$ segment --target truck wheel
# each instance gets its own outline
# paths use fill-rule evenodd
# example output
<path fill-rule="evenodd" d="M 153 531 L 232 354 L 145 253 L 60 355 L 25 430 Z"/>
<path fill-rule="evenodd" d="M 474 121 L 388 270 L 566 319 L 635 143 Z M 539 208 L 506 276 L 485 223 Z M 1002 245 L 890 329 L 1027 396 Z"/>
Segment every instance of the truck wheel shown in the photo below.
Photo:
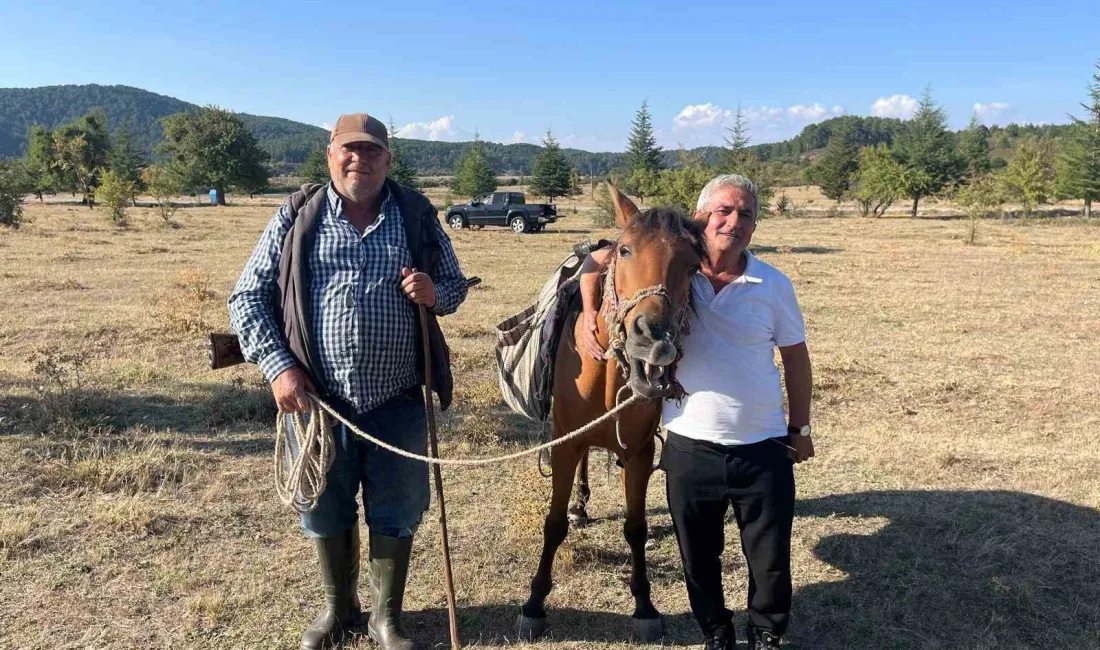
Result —
<path fill-rule="evenodd" d="M 455 230 L 460 230 L 465 226 L 463 217 L 459 214 L 453 214 L 448 217 L 448 223 L 451 228 Z"/>
<path fill-rule="evenodd" d="M 526 220 L 521 216 L 516 216 L 511 219 L 510 224 L 512 231 L 518 234 L 521 234 L 527 231 L 527 227 Z"/>
<path fill-rule="evenodd" d="M 540 233 L 544 230 L 544 225 L 542 224 L 537 224 L 539 225 L 532 226 L 531 231 L 533 233 Z"/>

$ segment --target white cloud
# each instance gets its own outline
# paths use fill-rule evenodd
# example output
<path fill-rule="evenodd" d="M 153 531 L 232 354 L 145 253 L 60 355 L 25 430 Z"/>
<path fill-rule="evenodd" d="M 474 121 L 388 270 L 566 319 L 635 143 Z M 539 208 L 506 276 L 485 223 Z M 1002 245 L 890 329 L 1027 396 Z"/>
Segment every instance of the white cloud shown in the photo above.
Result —
<path fill-rule="evenodd" d="M 837 104 L 830 108 L 816 102 L 808 106 L 799 104 L 785 108 L 779 107 L 757 106 L 742 107 L 742 113 L 748 126 L 765 128 L 787 126 L 798 126 L 845 114 L 845 109 Z M 736 111 L 732 109 L 726 109 L 709 102 L 686 106 L 674 119 L 674 132 L 689 129 L 707 130 L 716 127 L 727 127 L 733 124 Z"/>
<path fill-rule="evenodd" d="M 1003 113 L 1009 109 L 1009 104 L 1005 102 L 994 102 L 987 104 L 976 102 L 973 106 L 974 113 L 983 124 L 997 123 L 997 118 L 1001 117 Z"/>
<path fill-rule="evenodd" d="M 844 114 L 845 110 L 842 106 L 834 105 L 831 109 L 815 102 L 811 106 L 793 105 L 786 110 L 791 119 L 804 121 L 810 123 L 819 121 Z"/>
<path fill-rule="evenodd" d="M 510 144 L 523 143 L 527 141 L 527 135 L 523 131 L 517 130 L 512 134 Z"/>
<path fill-rule="evenodd" d="M 334 125 L 330 122 L 325 121 L 322 125 L 322 129 L 323 128 L 327 131 L 331 131 Z"/>
<path fill-rule="evenodd" d="M 716 104 L 709 103 L 686 106 L 673 120 L 677 128 L 692 128 L 712 126 L 718 123 L 723 123 L 733 117 L 731 110 L 720 109 Z"/>
<path fill-rule="evenodd" d="M 401 127 L 397 131 L 400 137 L 410 139 L 420 139 L 433 140 L 452 139 L 454 135 L 454 115 L 447 115 L 428 122 L 411 122 Z"/>
<path fill-rule="evenodd" d="M 910 95 L 904 94 L 895 94 L 888 97 L 883 97 L 876 100 L 871 107 L 871 115 L 879 117 L 885 117 L 907 119 L 913 116 L 917 109 L 918 105 L 918 101 Z"/>

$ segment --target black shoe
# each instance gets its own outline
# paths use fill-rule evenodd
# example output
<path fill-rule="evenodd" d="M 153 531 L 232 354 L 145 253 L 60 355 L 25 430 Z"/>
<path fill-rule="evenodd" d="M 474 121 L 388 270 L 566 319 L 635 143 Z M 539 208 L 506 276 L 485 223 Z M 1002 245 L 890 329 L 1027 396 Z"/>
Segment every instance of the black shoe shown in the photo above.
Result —
<path fill-rule="evenodd" d="M 780 650 L 780 646 L 782 637 L 769 631 L 753 627 L 751 625 L 747 627 L 748 645 L 748 650 Z"/>
<path fill-rule="evenodd" d="M 357 584 L 360 566 L 359 554 L 360 550 L 359 532 L 357 525 L 331 538 L 316 539 L 316 548 L 320 562 L 325 590 L 325 610 L 304 633 L 300 643 L 301 650 L 319 650 L 337 647 L 343 640 L 346 634 L 360 624 L 361 607 L 357 591 Z"/>
<path fill-rule="evenodd" d="M 736 637 L 734 628 L 731 623 L 727 623 L 722 627 L 720 627 L 711 634 L 705 637 L 704 650 L 734 650 L 736 646 Z"/>

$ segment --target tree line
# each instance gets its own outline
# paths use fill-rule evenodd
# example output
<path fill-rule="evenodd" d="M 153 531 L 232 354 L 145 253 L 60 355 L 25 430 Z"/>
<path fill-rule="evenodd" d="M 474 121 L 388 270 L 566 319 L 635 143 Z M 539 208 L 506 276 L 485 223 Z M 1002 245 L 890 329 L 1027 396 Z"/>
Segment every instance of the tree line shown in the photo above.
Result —
<path fill-rule="evenodd" d="M 1010 132 L 986 127 L 973 115 L 967 129 L 955 135 L 947 129 L 945 111 L 934 102 L 930 90 L 926 90 L 912 119 L 905 122 L 892 143 L 868 144 L 851 128 L 839 128 L 832 133 L 822 154 L 805 172 L 805 179 L 819 186 L 826 197 L 836 201 L 855 198 L 864 216 L 881 216 L 894 202 L 904 199 L 911 201 L 910 215 L 916 217 L 920 200 L 937 195 L 953 198 L 970 214 L 985 215 L 996 211 L 1007 202 L 1018 202 L 1027 216 L 1039 205 L 1060 199 L 1083 200 L 1085 217 L 1091 217 L 1092 202 L 1100 197 L 1100 62 L 1088 87 L 1089 101 L 1082 103 L 1083 117 L 1071 116 L 1072 124 L 1059 130 L 1047 129 L 1047 137 L 1039 127 L 1024 136 L 1017 126 L 1011 136 L 1019 139 L 1009 161 L 996 164 L 991 152 L 1004 143 L 991 141 L 1009 137 Z M 1056 139 L 1048 134 L 1062 135 Z"/>

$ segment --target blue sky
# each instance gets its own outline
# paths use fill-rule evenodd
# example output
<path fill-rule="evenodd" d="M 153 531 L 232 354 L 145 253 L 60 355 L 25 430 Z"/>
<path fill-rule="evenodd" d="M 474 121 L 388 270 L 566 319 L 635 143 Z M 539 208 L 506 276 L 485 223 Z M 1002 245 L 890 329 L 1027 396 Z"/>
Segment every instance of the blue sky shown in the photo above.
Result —
<path fill-rule="evenodd" d="M 306 4 L 275 2 L 116 2 L 86 18 L 89 3 L 8 1 L 0 5 L 0 88 L 76 83 L 128 84 L 193 102 L 324 125 L 343 112 L 364 111 L 393 119 L 407 137 L 467 141 L 477 129 L 485 140 L 536 142 L 549 127 L 565 145 L 594 150 L 623 150 L 633 114 L 647 100 L 663 147 L 719 144 L 732 111 L 740 104 L 748 116 L 754 143 L 790 138 L 805 125 L 840 113 L 907 117 L 927 83 L 957 128 L 976 110 L 985 123 L 1066 122 L 1066 112 L 1078 111 L 1100 50 L 1100 1 L 861 3 L 790 2 L 776 7 L 726 2 L 627 3 L 623 2 L 481 3 L 470 9 L 443 2 Z"/>

